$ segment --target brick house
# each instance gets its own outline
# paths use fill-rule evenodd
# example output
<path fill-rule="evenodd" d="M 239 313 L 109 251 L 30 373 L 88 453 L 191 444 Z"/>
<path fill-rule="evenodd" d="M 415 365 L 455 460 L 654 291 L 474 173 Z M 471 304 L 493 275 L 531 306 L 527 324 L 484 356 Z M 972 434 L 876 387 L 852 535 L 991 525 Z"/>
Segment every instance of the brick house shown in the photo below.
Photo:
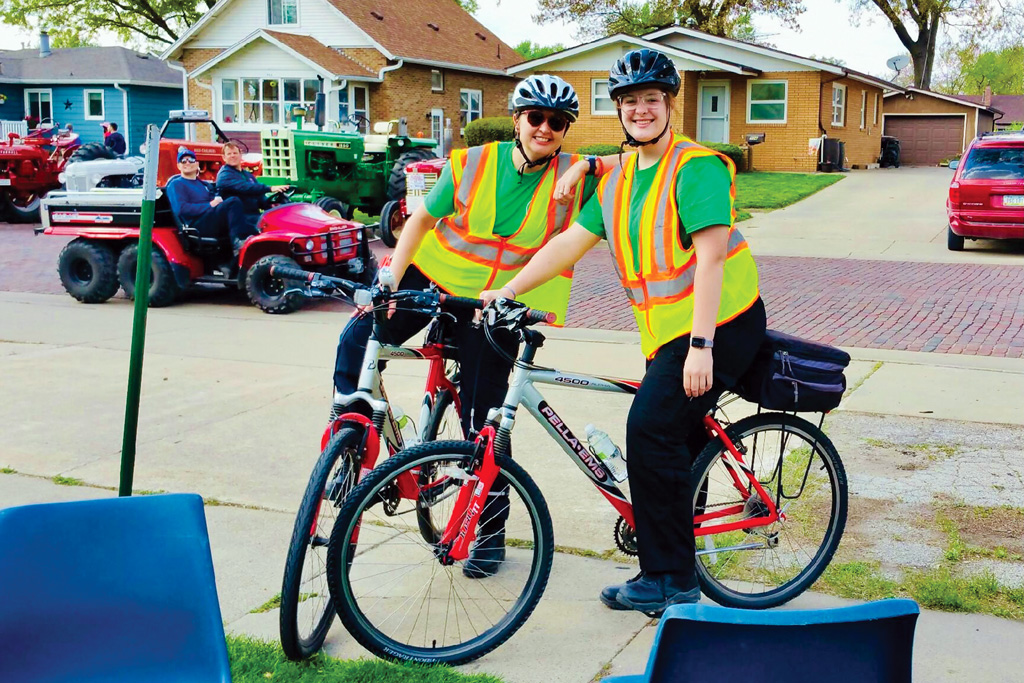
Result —
<path fill-rule="evenodd" d="M 515 79 L 504 71 L 522 58 L 452 0 L 272 0 L 221 0 L 161 56 L 181 62 L 187 74 L 187 107 L 210 110 L 225 131 L 253 146 L 263 129 L 291 124 L 287 114 L 293 104 L 311 105 L 322 85 L 327 97 L 328 129 L 369 131 L 370 123 L 407 117 L 411 134 L 442 139 L 445 123 L 452 125 L 454 146 L 464 146 L 463 127 L 476 118 L 509 114 L 509 98 Z"/>
<path fill-rule="evenodd" d="M 989 104 L 970 101 L 964 96 L 948 95 L 909 86 L 904 93 L 886 93 L 885 98 L 884 133 L 901 139 L 901 162 L 911 165 L 936 165 L 941 161 L 961 154 L 971 140 L 976 136 L 994 130 L 994 119 L 1004 113 Z"/>
<path fill-rule="evenodd" d="M 555 73 L 573 84 L 581 99 L 581 116 L 566 144 L 567 149 L 590 143 L 618 143 L 623 139 L 613 102 L 607 97 L 608 68 L 624 53 L 643 46 L 667 53 L 681 72 L 682 84 L 674 118 L 675 130 L 696 140 L 744 145 L 747 134 L 765 133 L 765 141 L 754 148 L 754 165 L 757 170 L 814 172 L 820 157 L 810 146 L 811 139 L 838 138 L 845 143 L 846 165 L 865 167 L 878 161 L 883 117 L 883 93 L 890 90 L 901 93 L 903 89 L 893 83 L 843 67 L 683 27 L 669 27 L 639 38 L 618 34 L 511 67 L 508 72 L 521 78 L 532 73 Z"/>

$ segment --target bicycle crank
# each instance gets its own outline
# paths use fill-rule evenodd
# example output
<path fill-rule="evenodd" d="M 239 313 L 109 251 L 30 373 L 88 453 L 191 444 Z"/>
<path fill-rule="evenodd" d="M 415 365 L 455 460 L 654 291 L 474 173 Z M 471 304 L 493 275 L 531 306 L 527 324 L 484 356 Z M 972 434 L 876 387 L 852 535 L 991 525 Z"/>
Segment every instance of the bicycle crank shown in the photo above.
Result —
<path fill-rule="evenodd" d="M 614 533 L 614 538 L 617 548 L 626 555 L 635 557 L 638 553 L 637 546 L 636 531 L 626 521 L 621 515 L 615 524 Z"/>

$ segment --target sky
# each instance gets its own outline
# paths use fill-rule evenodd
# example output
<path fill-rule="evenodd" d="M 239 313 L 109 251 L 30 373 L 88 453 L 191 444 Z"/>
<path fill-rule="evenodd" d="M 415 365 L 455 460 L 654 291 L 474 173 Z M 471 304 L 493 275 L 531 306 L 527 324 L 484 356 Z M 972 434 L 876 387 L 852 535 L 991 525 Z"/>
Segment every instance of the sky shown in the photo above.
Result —
<path fill-rule="evenodd" d="M 888 78 L 895 74 L 884 65 L 888 58 L 906 52 L 891 27 L 885 23 L 862 19 L 859 27 L 851 23 L 848 0 L 805 0 L 806 11 L 800 18 L 801 32 L 786 28 L 768 16 L 755 19 L 755 27 L 778 49 L 804 56 L 831 57 L 841 59 L 849 68 Z M 480 9 L 476 14 L 477 19 L 507 43 L 514 46 L 526 39 L 544 45 L 561 43 L 570 46 L 583 42 L 575 26 L 556 23 L 536 25 L 531 16 L 536 13 L 536 0 L 479 0 Z M 0 24 L 0 49 L 20 49 L 22 42 L 37 43 L 36 37 L 31 33 Z M 103 44 L 117 44 L 107 38 Z"/>

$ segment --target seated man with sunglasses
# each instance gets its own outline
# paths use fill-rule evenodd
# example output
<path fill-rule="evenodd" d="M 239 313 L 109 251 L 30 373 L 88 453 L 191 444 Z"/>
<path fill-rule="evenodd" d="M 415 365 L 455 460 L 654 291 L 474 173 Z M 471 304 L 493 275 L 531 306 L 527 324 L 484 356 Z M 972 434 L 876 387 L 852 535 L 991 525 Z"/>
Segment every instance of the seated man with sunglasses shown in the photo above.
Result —
<path fill-rule="evenodd" d="M 422 290 L 434 284 L 447 293 L 476 298 L 483 289 L 498 289 L 505 285 L 547 241 L 572 225 L 584 202 L 594 194 L 598 172 L 613 165 L 615 157 L 585 159 L 561 151 L 563 140 L 579 112 L 579 101 L 571 85 L 554 75 L 533 75 L 515 86 L 512 97 L 515 142 L 495 142 L 468 149 L 456 149 L 431 192 L 406 222 L 389 266 L 380 269 L 380 283 L 403 290 Z M 494 349 L 468 315 L 455 324 L 455 341 L 461 360 L 462 427 L 467 434 L 482 427 L 489 409 L 500 405 L 508 386 L 512 358 L 517 355 L 517 343 L 510 334 L 493 334 L 501 350 Z M 482 514 L 477 541 L 462 570 L 468 578 L 484 578 L 497 572 L 505 556 L 504 523 L 507 516 L 507 495 L 494 492 Z M 344 395 L 355 391 L 363 355 L 372 327 L 372 317 L 356 313 L 340 336 L 334 380 L 337 394 Z M 525 305 L 557 313 L 557 324 L 564 324 L 572 273 L 568 271 L 522 298 L 518 297 Z M 400 303 L 387 327 L 385 343 L 401 344 L 425 326 L 429 319 L 403 310 Z"/>
<path fill-rule="evenodd" d="M 179 174 L 168 181 L 166 191 L 172 212 L 179 224 L 186 224 L 194 228 L 204 237 L 230 238 L 235 257 L 245 240 L 253 231 L 245 217 L 243 204 L 238 197 L 223 198 L 215 195 L 211 185 L 199 179 L 199 166 L 193 150 L 181 147 L 176 158 Z"/>

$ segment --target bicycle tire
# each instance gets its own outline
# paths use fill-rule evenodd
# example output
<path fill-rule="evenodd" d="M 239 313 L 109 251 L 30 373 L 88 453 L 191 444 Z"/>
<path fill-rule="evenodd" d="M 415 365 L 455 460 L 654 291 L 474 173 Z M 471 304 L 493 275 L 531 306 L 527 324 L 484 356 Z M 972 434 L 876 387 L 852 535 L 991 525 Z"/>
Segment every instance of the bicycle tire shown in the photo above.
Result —
<path fill-rule="evenodd" d="M 305 660 L 320 650 L 334 617 L 334 611 L 325 581 L 317 581 L 312 572 L 320 571 L 325 566 L 326 550 L 323 540 L 327 538 L 333 510 L 353 487 L 358 468 L 353 466 L 353 458 L 345 456 L 360 445 L 363 433 L 361 429 L 346 426 L 341 428 L 330 440 L 319 457 L 308 482 L 296 519 L 288 551 L 281 593 L 280 622 L 280 636 L 282 647 L 287 657 L 292 660 Z M 327 506 L 322 504 L 328 486 L 332 481 L 341 482 L 339 489 L 330 496 L 334 500 Z M 313 547 L 324 548 L 323 556 L 314 567 L 309 551 Z M 319 533 L 314 535 L 314 522 Z M 310 614 L 300 614 L 300 609 Z"/>
<path fill-rule="evenodd" d="M 833 444 L 818 427 L 802 418 L 782 413 L 762 413 L 739 420 L 725 430 L 735 445 L 745 447 L 744 462 L 756 472 L 760 471 L 758 443 L 768 443 L 767 453 L 779 452 L 770 479 L 757 478 L 786 512 L 786 520 L 769 526 L 698 537 L 697 576 L 704 594 L 723 606 L 750 609 L 766 609 L 786 603 L 811 586 L 828 565 L 840 543 L 848 512 L 848 491 L 845 469 Z M 720 441 L 714 439 L 701 453 L 693 467 L 694 515 L 704 512 L 709 497 L 724 496 L 732 483 L 713 477 L 724 450 Z M 743 544 L 753 546 L 758 537 L 765 538 L 763 551 L 772 551 L 769 563 L 765 552 L 758 561 L 753 560 L 757 548 L 727 551 L 723 548 L 734 548 L 738 537 L 743 537 Z M 805 537 L 812 546 L 818 533 L 811 524 L 822 518 L 821 540 L 812 554 L 796 546 Z M 740 519 L 759 498 L 755 495 L 751 503 L 745 504 Z M 721 551 L 713 545 L 718 535 L 725 542 Z M 803 504 L 794 512 L 793 503 L 807 495 Z M 813 497 L 829 494 L 831 499 L 823 503 Z M 798 572 L 787 579 L 785 573 L 790 567 Z M 776 434 L 779 440 L 777 450 L 772 440 Z M 780 497 L 776 474 L 784 495 Z M 752 590 L 759 584 L 763 590 Z M 818 470 L 812 474 L 812 464 Z"/>
<path fill-rule="evenodd" d="M 328 582 L 335 607 L 348 632 L 369 651 L 385 659 L 456 665 L 475 660 L 501 645 L 523 625 L 536 606 L 548 582 L 553 559 L 553 531 L 549 512 L 540 490 L 521 466 L 506 457 L 495 458 L 501 472 L 496 482 L 506 482 L 511 492 L 506 533 L 520 533 L 525 539 L 506 538 L 507 556 L 499 572 L 485 579 L 465 578 L 458 564 L 445 568 L 436 558 L 435 547 L 425 543 L 411 521 L 402 527 L 401 511 L 384 518 L 386 511 L 389 489 L 400 474 L 429 465 L 447 473 L 439 480 L 464 481 L 476 448 L 472 441 L 441 441 L 418 445 L 392 457 L 372 471 L 349 495 L 339 511 L 328 549 Z M 491 627 L 482 630 L 470 621 L 474 634 L 465 641 L 446 645 L 453 628 L 461 639 L 463 626 L 459 622 L 459 606 L 468 616 L 467 603 L 484 615 L 485 608 L 501 613 Z M 385 624 L 402 609 L 406 610 L 395 630 L 401 629 L 415 605 L 404 606 L 423 594 L 409 637 L 399 640 L 397 633 L 384 633 Z M 428 570 L 427 584 L 406 596 L 407 586 Z M 412 632 L 423 619 L 423 646 L 412 644 L 420 638 Z M 437 499 L 454 500 L 458 486 Z M 508 583 L 518 584 L 522 580 L 522 589 L 508 589 Z M 509 609 L 489 593 L 504 597 Z M 397 604 L 391 613 L 381 619 L 379 615 Z M 527 563 L 519 560 L 532 551 Z M 377 569 L 394 565 L 403 569 Z M 445 598 L 444 581 L 450 586 Z M 438 647 L 438 624 L 442 643 Z M 437 603 L 444 597 L 445 609 Z M 433 613 L 435 626 L 428 625 Z M 358 542 L 350 543 L 358 531 Z"/>

